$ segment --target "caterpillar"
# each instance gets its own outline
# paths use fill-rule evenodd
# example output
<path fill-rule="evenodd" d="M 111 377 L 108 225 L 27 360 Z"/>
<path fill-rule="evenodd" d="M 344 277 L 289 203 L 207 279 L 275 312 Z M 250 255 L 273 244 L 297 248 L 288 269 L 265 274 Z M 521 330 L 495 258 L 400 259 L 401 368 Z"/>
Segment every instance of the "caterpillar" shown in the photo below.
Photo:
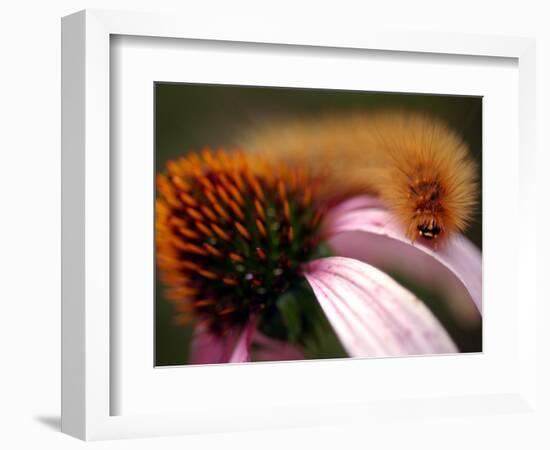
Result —
<path fill-rule="evenodd" d="M 263 153 L 268 158 L 281 158 L 299 164 L 306 164 L 325 178 L 324 189 L 327 195 L 347 195 L 365 193 L 378 195 L 402 225 L 407 236 L 413 241 L 420 237 L 441 242 L 452 233 L 464 231 L 472 218 L 478 196 L 477 167 L 463 139 L 442 120 L 418 112 L 387 111 L 325 116 L 313 119 L 303 119 L 259 127 L 242 138 L 242 146 Z"/>

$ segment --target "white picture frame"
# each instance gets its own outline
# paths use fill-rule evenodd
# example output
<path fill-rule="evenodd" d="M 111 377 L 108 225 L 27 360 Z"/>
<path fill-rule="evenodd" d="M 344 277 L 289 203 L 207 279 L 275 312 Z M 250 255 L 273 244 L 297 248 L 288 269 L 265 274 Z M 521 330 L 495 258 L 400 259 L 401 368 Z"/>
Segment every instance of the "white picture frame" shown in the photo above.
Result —
<path fill-rule="evenodd" d="M 111 86 L 111 37 L 115 35 L 263 44 L 279 44 L 299 46 L 305 50 L 315 47 L 331 48 L 335 52 L 352 49 L 407 53 L 412 56 L 453 55 L 506 58 L 517 61 L 518 87 L 518 157 L 519 177 L 511 181 L 514 206 L 524 229 L 535 229 L 533 184 L 531 180 L 535 158 L 535 45 L 533 39 L 445 34 L 412 34 L 372 30 L 358 34 L 352 31 L 333 35 L 295 29 L 275 30 L 256 22 L 236 28 L 229 23 L 211 30 L 187 18 L 167 15 L 88 10 L 65 17 L 62 23 L 62 147 L 62 431 L 85 440 L 165 435 L 329 423 L 333 421 L 375 421 L 377 417 L 392 417 L 396 400 L 402 416 L 422 409 L 434 414 L 485 414 L 508 410 L 531 413 L 537 409 L 536 372 L 536 309 L 535 272 L 529 268 L 536 249 L 535 234 L 527 234 L 512 242 L 519 263 L 511 269 L 515 277 L 513 286 L 522 286 L 521 303 L 517 301 L 519 293 L 513 289 L 510 293 L 518 314 L 515 320 L 514 353 L 520 363 L 506 387 L 498 387 L 495 392 L 466 392 L 461 396 L 424 392 L 417 398 L 408 396 L 404 390 L 392 399 L 366 397 L 350 403 L 349 397 L 318 405 L 309 397 L 299 406 L 290 402 L 270 406 L 269 402 L 253 412 L 221 403 L 215 411 L 158 412 L 113 415 L 113 393 L 118 387 L 112 377 L 113 357 L 112 338 L 116 333 L 110 302 L 113 282 L 110 278 L 111 238 L 111 187 L 117 174 L 110 170 L 110 148 L 112 144 L 110 110 L 113 100 Z M 278 365 L 253 366 L 265 376 L 277 370 Z M 313 367 L 307 363 L 294 363 L 311 372 Z M 441 360 L 433 364 L 446 365 L 449 361 Z M 344 361 L 338 370 L 346 370 Z"/>

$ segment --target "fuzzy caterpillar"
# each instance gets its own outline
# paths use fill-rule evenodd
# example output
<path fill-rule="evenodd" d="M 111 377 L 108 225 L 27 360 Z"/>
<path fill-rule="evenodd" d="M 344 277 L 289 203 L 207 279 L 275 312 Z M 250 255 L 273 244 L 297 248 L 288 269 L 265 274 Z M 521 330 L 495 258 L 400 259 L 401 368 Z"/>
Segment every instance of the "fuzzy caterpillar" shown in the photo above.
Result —
<path fill-rule="evenodd" d="M 259 128 L 243 138 L 242 143 L 245 148 L 261 152 L 268 158 L 280 158 L 297 163 L 309 165 L 326 179 L 325 192 L 342 194 L 369 193 L 379 196 L 403 225 L 408 236 L 412 241 L 419 237 L 443 240 L 452 233 L 464 230 L 471 219 L 477 198 L 477 185 L 476 166 L 464 141 L 442 121 L 423 114 L 392 111 L 378 113 L 362 113 L 288 122 Z"/>

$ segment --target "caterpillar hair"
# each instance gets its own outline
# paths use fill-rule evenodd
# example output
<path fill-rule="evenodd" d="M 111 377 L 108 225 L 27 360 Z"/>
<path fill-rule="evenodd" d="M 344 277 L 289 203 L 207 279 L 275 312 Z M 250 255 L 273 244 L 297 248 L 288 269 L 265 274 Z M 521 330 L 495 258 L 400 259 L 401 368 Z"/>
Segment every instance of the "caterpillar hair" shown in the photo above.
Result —
<path fill-rule="evenodd" d="M 467 146 L 460 136 L 441 120 L 419 113 L 396 111 L 388 111 L 376 113 L 360 113 L 293 121 L 260 127 L 242 139 L 243 148 L 261 152 L 268 158 L 280 158 L 297 163 L 310 165 L 313 170 L 326 178 L 325 193 L 329 196 L 369 193 L 379 196 L 402 224 L 408 237 L 413 241 L 419 237 L 442 241 L 452 233 L 464 231 L 472 218 L 477 198 L 477 188 L 476 164 L 470 154 Z"/>

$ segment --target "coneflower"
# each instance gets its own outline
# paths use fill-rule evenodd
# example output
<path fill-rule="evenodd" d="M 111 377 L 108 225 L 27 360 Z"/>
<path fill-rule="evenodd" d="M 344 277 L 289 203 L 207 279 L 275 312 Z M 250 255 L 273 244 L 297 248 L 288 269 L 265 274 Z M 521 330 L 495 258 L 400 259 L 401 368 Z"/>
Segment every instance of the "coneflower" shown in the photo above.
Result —
<path fill-rule="evenodd" d="M 372 222 L 372 214 L 380 214 L 381 204 L 375 199 L 365 198 L 348 202 L 330 209 L 319 195 L 323 181 L 302 166 L 264 160 L 257 155 L 234 152 L 205 150 L 168 163 L 166 173 L 158 176 L 158 197 L 156 205 L 156 227 L 157 261 L 163 283 L 168 287 L 166 295 L 175 305 L 180 323 L 194 321 L 193 363 L 205 363 L 250 361 L 252 342 L 270 351 L 269 359 L 296 359 L 304 356 L 296 340 L 291 340 L 286 336 L 269 335 L 269 321 L 276 320 L 278 302 L 285 293 L 309 285 L 326 316 L 347 352 L 352 356 L 366 356 L 456 352 L 457 348 L 443 327 L 421 301 L 378 269 L 359 260 L 338 256 L 322 257 L 326 244 L 338 234 L 354 231 L 386 235 L 388 222 L 378 222 L 384 229 L 361 229 L 348 217 L 363 213 L 364 225 Z M 461 270 L 443 258 L 433 256 L 433 262 L 459 279 L 471 295 L 476 296 Z M 430 255 L 430 247 L 414 246 L 422 256 Z M 464 246 L 458 243 L 456 251 L 463 252 Z"/>
<path fill-rule="evenodd" d="M 158 262 L 163 281 L 172 288 L 166 294 L 184 314 L 180 317 L 184 320 L 191 318 L 188 312 L 214 333 L 224 333 L 235 327 L 244 325 L 251 315 L 258 315 L 268 307 L 300 277 L 303 264 L 311 260 L 320 242 L 319 230 L 322 214 L 312 201 L 317 182 L 311 179 L 306 171 L 281 164 L 276 167 L 269 166 L 257 159 L 252 162 L 241 153 L 218 152 L 214 155 L 207 149 L 199 155 L 192 153 L 189 157 L 168 163 L 168 173 L 158 177 L 158 190 L 161 196 L 157 202 L 157 240 Z"/>

